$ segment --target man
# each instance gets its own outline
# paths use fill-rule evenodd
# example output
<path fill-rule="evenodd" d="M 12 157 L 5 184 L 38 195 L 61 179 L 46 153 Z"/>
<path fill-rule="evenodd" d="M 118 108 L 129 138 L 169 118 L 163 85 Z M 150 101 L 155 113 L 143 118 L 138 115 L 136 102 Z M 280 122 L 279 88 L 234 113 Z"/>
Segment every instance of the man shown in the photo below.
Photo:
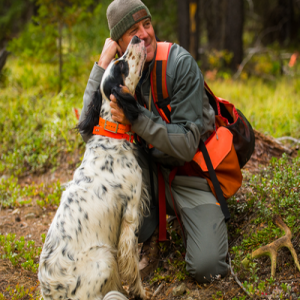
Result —
<path fill-rule="evenodd" d="M 150 181 L 149 168 L 153 177 L 154 193 L 149 216 L 145 218 L 139 234 L 139 241 L 154 248 L 157 237 L 152 236 L 158 225 L 159 214 L 158 207 L 158 195 L 157 164 L 159 164 L 165 183 L 167 213 L 174 216 L 174 210 L 168 183 L 170 171 L 175 167 L 182 167 L 186 162 L 191 161 L 198 148 L 200 138 L 205 141 L 214 130 L 214 112 L 205 93 L 203 77 L 196 63 L 189 53 L 176 44 L 172 45 L 169 53 L 166 76 L 167 86 L 171 101 L 171 121 L 168 125 L 161 117 L 155 107 L 150 91 L 150 80 L 149 76 L 154 64 L 157 44 L 149 10 L 140 0 L 114 0 L 107 9 L 107 16 L 111 37 L 106 40 L 99 61 L 94 66 L 90 76 L 84 96 L 84 104 L 80 120 L 84 118 L 86 110 L 94 92 L 98 89 L 105 69 L 116 54 L 122 55 L 134 34 L 144 41 L 147 49 L 147 58 L 142 77 L 138 85 L 137 90 L 142 96 L 144 103 L 140 107 L 142 112 L 136 122 L 132 126 L 132 130 L 149 144 L 154 146 L 149 152 L 139 148 L 139 162 L 143 172 L 143 178 L 150 191 Z M 182 222 L 186 239 L 186 254 L 185 258 L 187 271 L 200 283 L 209 282 L 218 275 L 225 276 L 228 272 L 228 266 L 225 261 L 228 249 L 227 231 L 222 211 L 204 178 L 190 176 L 176 175 L 172 183 L 172 194 L 174 198 L 177 212 Z M 124 124 L 129 124 L 121 108 L 119 108 L 113 95 L 111 95 L 111 113 L 114 121 Z M 144 270 L 151 271 L 151 256 L 148 260 L 149 265 Z M 83 136 L 85 142 L 90 137 Z M 152 158 L 149 164 L 149 154 Z M 147 274 L 142 272 L 142 276 Z"/>

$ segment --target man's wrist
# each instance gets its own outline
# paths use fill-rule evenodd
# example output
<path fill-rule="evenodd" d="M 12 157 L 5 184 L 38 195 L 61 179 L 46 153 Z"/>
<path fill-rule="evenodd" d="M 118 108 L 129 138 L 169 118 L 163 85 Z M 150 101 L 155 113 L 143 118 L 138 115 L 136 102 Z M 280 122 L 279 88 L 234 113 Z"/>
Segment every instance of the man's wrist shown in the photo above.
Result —
<path fill-rule="evenodd" d="M 106 69 L 108 66 L 110 62 L 108 62 L 105 60 L 99 59 L 98 64 L 98 66 L 103 67 L 101 68 Z"/>

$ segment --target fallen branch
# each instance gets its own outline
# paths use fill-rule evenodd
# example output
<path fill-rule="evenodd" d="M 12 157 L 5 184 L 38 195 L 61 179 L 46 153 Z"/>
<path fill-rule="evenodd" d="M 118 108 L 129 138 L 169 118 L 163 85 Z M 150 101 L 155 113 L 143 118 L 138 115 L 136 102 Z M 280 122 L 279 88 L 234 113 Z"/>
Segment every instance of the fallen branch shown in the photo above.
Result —
<path fill-rule="evenodd" d="M 161 291 L 165 285 L 165 282 L 162 282 L 158 287 L 153 294 L 153 297 L 156 297 Z"/>
<path fill-rule="evenodd" d="M 278 141 L 286 140 L 290 140 L 296 143 L 299 143 L 300 145 L 300 139 L 298 139 L 288 136 L 284 136 L 276 139 Z"/>
<path fill-rule="evenodd" d="M 271 243 L 256 250 L 251 255 L 252 259 L 262 256 L 266 255 L 270 257 L 271 261 L 271 277 L 275 277 L 277 254 L 278 250 L 283 247 L 287 247 L 290 251 L 294 260 L 295 263 L 300 273 L 300 265 L 298 260 L 297 255 L 291 241 L 292 234 L 290 229 L 288 227 L 282 220 L 280 216 L 274 216 L 273 221 L 274 225 L 275 224 L 281 229 L 285 232 L 285 235 Z M 249 264 L 249 260 L 246 257 L 242 262 L 243 265 L 246 266 Z"/>
<path fill-rule="evenodd" d="M 242 284 L 237 277 L 237 276 L 233 271 L 231 264 L 231 258 L 229 253 L 228 251 L 229 264 L 232 276 L 236 279 L 235 280 L 238 284 L 249 297 L 251 297 L 250 293 L 248 292 Z"/>

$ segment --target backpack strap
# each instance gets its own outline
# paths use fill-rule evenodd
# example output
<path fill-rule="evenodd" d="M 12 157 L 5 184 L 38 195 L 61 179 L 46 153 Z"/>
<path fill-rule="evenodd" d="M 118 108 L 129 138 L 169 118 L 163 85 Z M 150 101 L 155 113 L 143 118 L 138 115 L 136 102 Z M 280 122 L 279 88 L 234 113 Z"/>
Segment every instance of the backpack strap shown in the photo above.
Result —
<path fill-rule="evenodd" d="M 154 66 L 151 72 L 150 76 L 152 96 L 157 110 L 165 122 L 170 123 L 170 114 L 171 110 L 169 94 L 168 95 L 166 76 L 167 68 L 167 64 L 169 53 L 172 43 L 162 42 L 157 42 L 157 46 L 156 55 Z"/>

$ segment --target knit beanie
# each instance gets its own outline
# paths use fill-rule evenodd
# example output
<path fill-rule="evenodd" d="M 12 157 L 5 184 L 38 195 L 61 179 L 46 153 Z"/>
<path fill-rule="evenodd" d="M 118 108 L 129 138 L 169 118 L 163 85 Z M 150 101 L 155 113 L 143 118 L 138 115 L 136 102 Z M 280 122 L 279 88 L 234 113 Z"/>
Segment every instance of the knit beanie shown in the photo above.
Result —
<path fill-rule="evenodd" d="M 151 17 L 151 15 L 148 9 L 142 1 L 138 0 L 114 0 L 108 7 L 106 14 L 111 37 L 114 41 L 118 41 L 127 30 L 136 23 L 146 18 Z"/>

